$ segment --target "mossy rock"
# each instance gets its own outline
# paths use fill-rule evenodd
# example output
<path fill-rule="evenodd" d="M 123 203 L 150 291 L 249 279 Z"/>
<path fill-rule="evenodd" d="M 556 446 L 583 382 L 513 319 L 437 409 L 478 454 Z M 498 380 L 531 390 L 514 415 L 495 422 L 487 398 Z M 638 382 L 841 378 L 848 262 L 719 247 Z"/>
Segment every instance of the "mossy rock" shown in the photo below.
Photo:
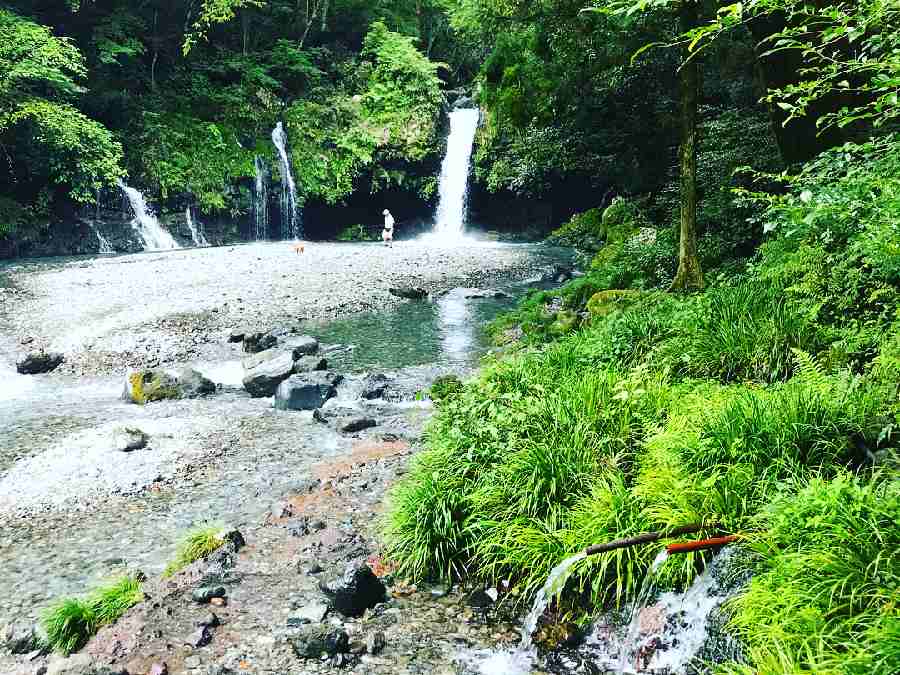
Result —
<path fill-rule="evenodd" d="M 606 290 L 595 293 L 587 303 L 587 309 L 593 319 L 602 318 L 617 310 L 626 308 L 635 302 L 641 295 L 641 291 L 629 290 Z"/>
<path fill-rule="evenodd" d="M 573 331 L 577 328 L 579 321 L 579 316 L 574 310 L 561 310 L 556 315 L 555 321 L 550 327 L 550 332 L 555 335 L 564 335 Z"/>
<path fill-rule="evenodd" d="M 437 403 L 448 399 L 456 395 L 462 391 L 463 385 L 459 377 L 455 375 L 452 374 L 443 376 L 437 378 L 432 385 L 430 391 L 430 397 Z"/>
<path fill-rule="evenodd" d="M 216 392 L 215 384 L 194 370 L 188 369 L 184 369 L 174 374 L 161 370 L 145 370 L 133 372 L 127 377 L 122 399 L 141 405 L 157 401 L 190 398 L 195 398 Z"/>

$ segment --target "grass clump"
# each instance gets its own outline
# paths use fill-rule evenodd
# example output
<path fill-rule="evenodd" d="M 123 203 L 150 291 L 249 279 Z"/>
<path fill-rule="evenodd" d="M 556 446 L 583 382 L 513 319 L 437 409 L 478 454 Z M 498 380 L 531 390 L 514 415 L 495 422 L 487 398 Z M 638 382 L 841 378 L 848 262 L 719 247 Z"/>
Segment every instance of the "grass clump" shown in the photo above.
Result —
<path fill-rule="evenodd" d="M 140 583 L 134 576 L 125 576 L 107 585 L 97 589 L 85 598 L 64 598 L 53 605 L 42 615 L 42 624 L 47 633 L 48 645 L 54 650 L 67 655 L 81 649 L 96 632 L 104 626 L 114 623 L 129 609 L 144 599 Z"/>
<path fill-rule="evenodd" d="M 194 529 L 187 533 L 178 546 L 175 559 L 167 566 L 163 573 L 164 578 L 171 577 L 179 571 L 198 560 L 205 558 L 225 544 L 225 540 L 222 536 L 222 528 L 217 526 L 208 526 Z"/>

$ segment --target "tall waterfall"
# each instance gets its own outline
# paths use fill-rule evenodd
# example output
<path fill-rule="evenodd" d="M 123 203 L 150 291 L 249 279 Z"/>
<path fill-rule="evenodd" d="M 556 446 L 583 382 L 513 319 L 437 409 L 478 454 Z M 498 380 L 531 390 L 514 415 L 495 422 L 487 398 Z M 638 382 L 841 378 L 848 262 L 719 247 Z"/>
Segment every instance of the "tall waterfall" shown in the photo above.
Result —
<path fill-rule="evenodd" d="M 282 224 L 282 238 L 286 239 L 291 238 L 299 239 L 302 233 L 296 196 L 296 187 L 287 150 L 287 137 L 282 123 L 279 121 L 272 133 L 272 139 L 277 149 L 281 163 L 281 175 L 282 191 L 281 202 Z"/>
<path fill-rule="evenodd" d="M 268 239 L 268 189 L 266 172 L 267 168 L 262 158 L 256 155 L 255 160 L 255 179 L 254 202 L 255 234 L 255 240 L 260 241 Z"/>
<path fill-rule="evenodd" d="M 198 247 L 206 247 L 211 246 L 205 236 L 202 223 L 195 223 L 192 214 L 191 206 L 187 206 L 185 212 L 186 222 L 191 234 L 194 245 Z"/>
<path fill-rule="evenodd" d="M 144 197 L 141 192 L 128 186 L 120 180 L 118 184 L 128 200 L 135 216 L 131 223 L 134 230 L 140 237 L 146 250 L 150 251 L 163 250 L 169 250 L 181 248 L 169 232 L 162 228 L 154 215 L 147 205 Z"/>
<path fill-rule="evenodd" d="M 434 231 L 440 238 L 452 241 L 460 239 L 463 235 L 466 218 L 466 202 L 470 164 L 476 134 L 480 119 L 480 111 L 476 109 L 459 109 L 450 113 L 450 131 L 446 155 L 443 161 L 439 185 L 439 202 Z"/>

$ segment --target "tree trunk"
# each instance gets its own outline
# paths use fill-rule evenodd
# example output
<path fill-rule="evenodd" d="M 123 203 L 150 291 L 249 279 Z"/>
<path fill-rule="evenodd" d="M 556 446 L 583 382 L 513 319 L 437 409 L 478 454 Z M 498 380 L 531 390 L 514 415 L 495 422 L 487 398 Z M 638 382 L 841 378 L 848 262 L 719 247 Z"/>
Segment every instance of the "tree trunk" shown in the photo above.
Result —
<path fill-rule="evenodd" d="M 682 132 L 680 152 L 680 170 L 681 192 L 679 262 L 677 273 L 670 290 L 695 290 L 703 288 L 704 282 L 697 251 L 697 125 L 700 74 L 697 60 L 685 49 L 685 60 L 680 71 L 681 124 Z M 699 20 L 698 4 L 693 0 L 683 0 L 680 10 L 680 31 L 684 33 L 697 27 Z"/>

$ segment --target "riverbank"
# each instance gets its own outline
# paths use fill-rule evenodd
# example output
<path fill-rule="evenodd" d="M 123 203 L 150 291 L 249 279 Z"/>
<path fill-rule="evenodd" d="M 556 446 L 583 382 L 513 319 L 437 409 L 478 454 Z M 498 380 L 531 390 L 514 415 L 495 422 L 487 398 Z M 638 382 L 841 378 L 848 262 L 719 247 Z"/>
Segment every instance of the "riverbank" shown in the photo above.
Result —
<path fill-rule="evenodd" d="M 561 258 L 551 250 L 517 245 L 444 250 L 421 246 L 328 245 L 311 247 L 300 257 L 280 243 L 94 260 L 37 261 L 7 269 L 2 318 L 6 359 L 19 348 L 65 347 L 66 362 L 58 371 L 3 389 L 1 488 L 9 500 L 3 522 L 0 616 L 25 626 L 54 598 L 83 593 L 129 564 L 155 578 L 174 555 L 178 537 L 199 522 L 226 522 L 240 528 L 250 545 L 238 562 L 248 581 L 236 593 L 257 623 L 243 623 L 243 611 L 231 616 L 230 638 L 215 639 L 208 650 L 184 649 L 172 656 L 164 645 L 177 643 L 195 608 L 183 592 L 154 591 L 153 598 L 168 597 L 156 610 L 180 613 L 161 637 L 137 632 L 141 639 L 111 655 L 120 665 L 130 659 L 168 657 L 170 672 L 183 672 L 181 660 L 195 656 L 204 664 L 225 662 L 224 644 L 262 641 L 258 672 L 277 671 L 290 649 L 285 642 L 274 648 L 267 640 L 284 629 L 291 593 L 311 591 L 316 581 L 298 574 L 297 563 L 316 557 L 329 572 L 338 571 L 351 552 L 377 555 L 373 515 L 385 489 L 415 447 L 431 406 L 420 395 L 439 374 L 469 372 L 486 346 L 477 327 L 511 302 L 501 298 L 468 298 L 469 292 L 442 293 L 460 285 L 499 288 L 516 295 Z M 240 345 L 226 341 L 237 326 L 271 327 L 288 324 L 320 337 L 330 367 L 346 375 L 337 397 L 324 407 L 332 421 L 323 425 L 310 414 L 273 411 L 270 399 L 252 399 L 240 390 Z M 443 623 L 455 621 L 459 593 L 447 607 L 432 605 L 428 588 L 396 600 L 402 608 L 421 599 L 420 609 L 403 609 L 378 672 L 393 672 L 413 648 L 420 663 L 446 664 L 457 639 L 487 648 L 489 636 L 504 631 L 476 618 L 450 632 Z M 124 370 L 138 366 L 177 366 L 194 365 L 220 385 L 212 398 L 135 406 L 119 401 Z M 110 435 L 122 425 L 139 427 L 150 435 L 150 449 L 126 455 L 109 450 Z M 393 391 L 387 398 L 361 401 L 360 389 L 370 371 L 385 374 Z M 377 427 L 363 432 L 341 433 L 334 420 L 347 414 L 370 416 Z M 395 298 L 387 289 L 406 284 L 433 291 L 432 301 L 408 301 Z M 306 518 L 325 523 L 327 528 L 300 535 L 296 525 Z M 274 511 L 306 494 L 293 516 Z M 27 663 L 17 656 L 16 665 L 32 673 L 43 661 Z M 435 629 L 420 627 L 434 616 Z"/>

